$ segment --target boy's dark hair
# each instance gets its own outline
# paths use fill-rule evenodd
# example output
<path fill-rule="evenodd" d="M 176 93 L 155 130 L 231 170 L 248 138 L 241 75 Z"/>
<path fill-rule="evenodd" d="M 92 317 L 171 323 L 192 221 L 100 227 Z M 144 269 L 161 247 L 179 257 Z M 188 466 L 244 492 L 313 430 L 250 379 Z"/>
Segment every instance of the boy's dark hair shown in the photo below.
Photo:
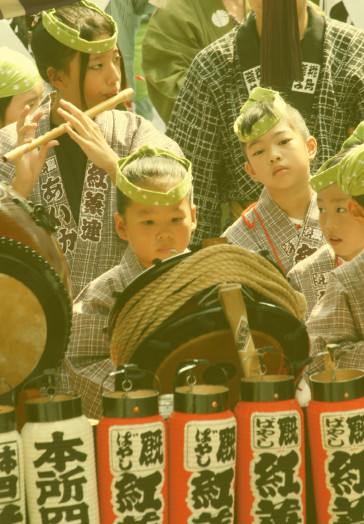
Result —
<path fill-rule="evenodd" d="M 38 70 L 43 80 L 50 84 L 47 72 L 48 68 L 52 67 L 59 71 L 63 71 L 69 74 L 69 65 L 71 61 L 78 52 L 57 40 L 45 29 L 41 19 L 35 27 L 32 34 L 31 45 L 32 50 Z M 65 5 L 57 8 L 54 16 L 67 26 L 79 31 L 80 37 L 91 42 L 96 38 L 107 35 L 112 37 L 113 29 L 108 21 L 102 14 L 95 10 L 81 5 Z M 80 52 L 81 59 L 79 83 L 82 103 L 86 106 L 84 95 L 84 82 L 90 55 L 87 53 Z M 120 63 L 122 78 L 122 89 L 127 88 L 127 83 L 122 55 L 119 48 L 120 58 Z"/>
<path fill-rule="evenodd" d="M 11 102 L 13 98 L 13 95 L 11 96 L 0 98 L 0 126 L 3 126 L 5 122 L 5 117 L 6 111 Z"/>
<path fill-rule="evenodd" d="M 182 181 L 187 175 L 187 170 L 181 163 L 174 159 L 161 156 L 156 157 L 146 156 L 138 158 L 126 165 L 123 171 L 124 176 L 133 184 L 139 187 L 150 186 L 162 180 L 166 181 L 173 180 Z M 133 201 L 130 199 L 116 187 L 117 205 L 117 210 L 120 215 L 124 215 L 127 208 Z M 191 206 L 193 205 L 193 192 L 191 188 L 187 195 Z"/>
<path fill-rule="evenodd" d="M 246 112 L 240 120 L 240 129 L 242 133 L 249 135 L 252 131 L 253 126 L 265 116 L 274 117 L 276 113 L 271 103 L 263 101 L 258 101 L 255 105 L 248 110 Z M 284 121 L 291 127 L 297 129 L 302 135 L 305 140 L 309 138 L 310 134 L 304 119 L 299 111 L 293 107 L 287 104 L 284 112 L 279 122 Z"/>

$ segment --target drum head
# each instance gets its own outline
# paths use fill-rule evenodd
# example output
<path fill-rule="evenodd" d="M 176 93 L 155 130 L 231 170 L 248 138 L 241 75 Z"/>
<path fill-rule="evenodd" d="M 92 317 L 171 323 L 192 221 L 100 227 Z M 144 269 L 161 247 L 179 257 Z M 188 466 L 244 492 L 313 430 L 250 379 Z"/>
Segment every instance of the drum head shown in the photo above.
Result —
<path fill-rule="evenodd" d="M 1 367 L 0 395 L 9 389 L 7 385 L 18 391 L 32 377 L 40 375 L 45 368 L 55 368 L 63 356 L 69 339 L 71 320 L 71 303 L 67 292 L 59 276 L 45 259 L 28 247 L 20 243 L 0 236 L 0 316 L 1 322 L 5 329 L 0 329 Z"/>
<path fill-rule="evenodd" d="M 233 404 L 238 397 L 240 370 L 240 362 L 231 332 L 220 302 L 217 290 L 212 288 L 197 294 L 174 313 L 140 343 L 134 350 L 130 360 L 141 368 L 148 369 L 157 374 L 161 383 L 161 392 L 166 393 L 173 391 L 173 379 L 177 366 L 181 361 L 191 358 L 206 358 L 212 363 L 230 362 L 237 368 L 236 374 L 229 385 L 232 390 Z M 309 354 L 309 340 L 305 325 L 295 316 L 283 308 L 270 302 L 266 298 L 249 288 L 243 286 L 242 290 L 247 311 L 249 324 L 256 348 L 269 348 L 262 354 L 263 371 L 268 374 L 293 374 L 296 378 L 301 374 Z M 146 271 L 128 286 L 124 292 L 119 295 L 109 317 L 109 331 L 111 336 L 116 326 L 119 312 L 135 294 L 150 282 L 185 258 L 188 254 L 174 257 Z"/>

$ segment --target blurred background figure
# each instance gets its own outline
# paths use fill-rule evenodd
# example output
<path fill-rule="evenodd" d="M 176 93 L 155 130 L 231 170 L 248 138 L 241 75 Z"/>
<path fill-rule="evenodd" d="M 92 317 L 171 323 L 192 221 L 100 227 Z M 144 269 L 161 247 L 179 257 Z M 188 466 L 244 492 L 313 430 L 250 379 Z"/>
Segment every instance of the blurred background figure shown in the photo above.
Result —
<path fill-rule="evenodd" d="M 241 23 L 250 8 L 248 0 L 149 0 L 159 7 L 153 14 L 149 22 L 142 45 L 142 65 L 147 84 L 149 96 L 156 110 L 163 120 L 167 124 L 175 102 L 192 61 L 199 51 Z"/>
<path fill-rule="evenodd" d="M 18 120 L 19 114 L 27 104 L 33 113 L 38 107 L 43 97 L 43 82 L 39 74 L 36 66 L 34 62 L 23 54 L 7 47 L 0 47 L 0 128 Z"/>
<path fill-rule="evenodd" d="M 141 68 L 138 50 L 140 46 L 139 42 L 145 28 L 144 24 L 148 21 L 150 16 L 154 9 L 148 0 L 110 0 L 105 8 L 105 12 L 111 15 L 116 22 L 118 27 L 118 44 L 124 59 L 125 71 L 129 87 L 133 88 L 135 93 L 133 110 L 137 113 L 149 120 L 153 120 L 153 113 L 152 106 L 148 98 L 147 92 L 143 85 L 144 81 Z M 142 20 L 143 24 L 139 32 Z M 136 64 L 136 70 L 133 69 Z M 134 77 L 137 73 L 137 78 Z"/>
<path fill-rule="evenodd" d="M 357 0 L 319 0 L 320 6 L 328 17 L 339 20 L 346 23 L 354 25 L 359 28 L 364 29 L 364 2 Z"/>

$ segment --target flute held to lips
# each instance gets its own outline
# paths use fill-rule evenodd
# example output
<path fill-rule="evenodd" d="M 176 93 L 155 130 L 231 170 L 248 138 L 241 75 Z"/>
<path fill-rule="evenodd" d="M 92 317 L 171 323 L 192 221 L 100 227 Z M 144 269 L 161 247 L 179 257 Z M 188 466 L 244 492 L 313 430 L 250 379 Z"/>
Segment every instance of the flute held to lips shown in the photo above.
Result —
<path fill-rule="evenodd" d="M 24 144 L 17 147 L 4 155 L 2 158 L 4 162 L 13 161 L 24 154 L 58 137 L 66 132 L 63 124 L 36 138 L 29 143 Z M 84 114 L 93 119 L 97 115 L 106 110 L 108 110 L 125 101 L 132 97 L 134 93 L 133 89 L 127 88 L 116 95 L 108 99 L 85 111 Z"/>

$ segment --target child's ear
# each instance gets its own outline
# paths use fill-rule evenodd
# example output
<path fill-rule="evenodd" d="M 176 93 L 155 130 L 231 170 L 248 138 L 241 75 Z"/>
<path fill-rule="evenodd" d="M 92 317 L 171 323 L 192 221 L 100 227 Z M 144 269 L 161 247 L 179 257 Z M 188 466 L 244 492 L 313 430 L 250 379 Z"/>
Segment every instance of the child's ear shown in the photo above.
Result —
<path fill-rule="evenodd" d="M 364 208 L 356 201 L 352 199 L 348 201 L 347 207 L 350 213 L 353 217 L 355 219 L 364 225 Z"/>
<path fill-rule="evenodd" d="M 47 70 L 47 74 L 49 81 L 54 88 L 59 89 L 63 87 L 64 87 L 64 81 L 66 76 L 64 72 L 60 70 L 55 69 L 54 67 L 48 67 Z"/>
<path fill-rule="evenodd" d="M 307 146 L 309 159 L 310 161 L 314 160 L 315 157 L 317 152 L 317 143 L 316 139 L 312 136 L 310 136 L 306 142 Z"/>
<path fill-rule="evenodd" d="M 254 181 L 257 181 L 257 178 L 255 172 L 249 162 L 245 162 L 244 167 L 246 171 L 251 177 Z"/>
<path fill-rule="evenodd" d="M 120 238 L 128 242 L 128 238 L 127 233 L 125 227 L 125 221 L 123 217 L 123 216 L 118 213 L 114 213 L 114 218 L 115 228 L 117 233 Z"/>
<path fill-rule="evenodd" d="M 192 219 L 191 228 L 191 232 L 195 231 L 197 227 L 197 220 L 196 216 L 197 208 L 194 204 L 191 209 L 191 215 Z"/>

